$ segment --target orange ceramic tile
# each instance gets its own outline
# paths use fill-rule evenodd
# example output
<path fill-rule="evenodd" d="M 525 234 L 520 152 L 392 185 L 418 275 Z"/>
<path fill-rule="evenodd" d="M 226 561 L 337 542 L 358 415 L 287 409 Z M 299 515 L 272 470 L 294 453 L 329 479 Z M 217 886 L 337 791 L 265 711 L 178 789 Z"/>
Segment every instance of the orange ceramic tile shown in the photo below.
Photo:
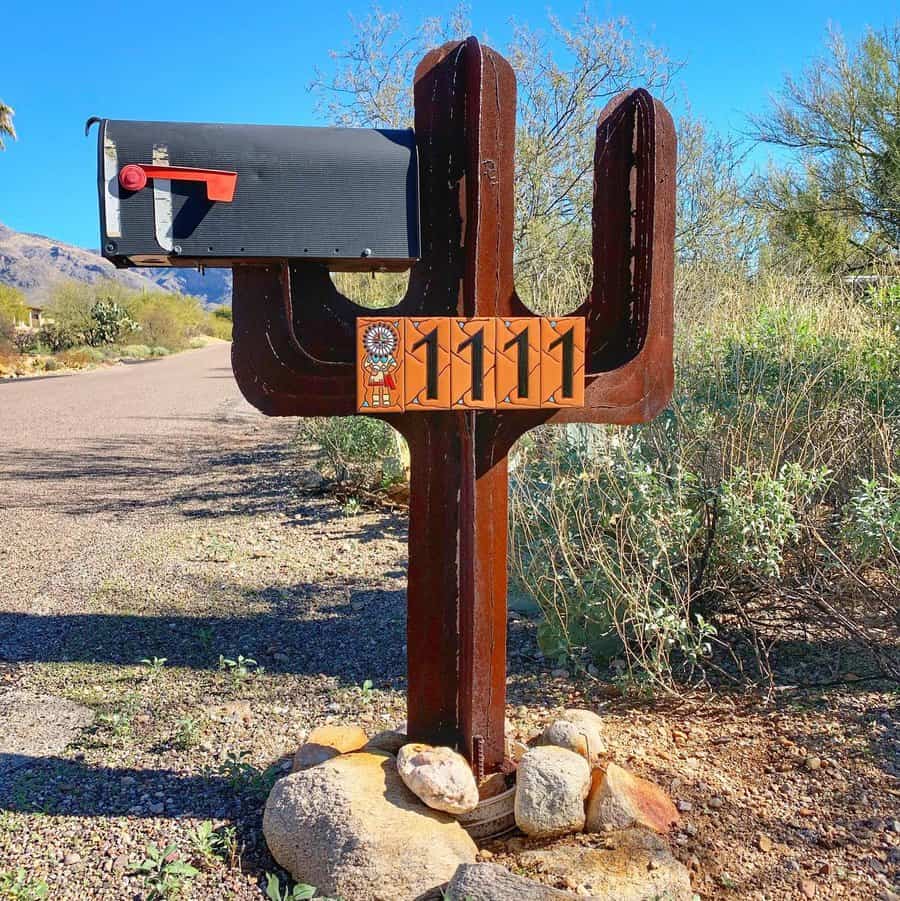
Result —
<path fill-rule="evenodd" d="M 582 317 L 544 318 L 541 325 L 541 407 L 580 407 L 584 405 L 585 367 L 585 323 Z"/>
<path fill-rule="evenodd" d="M 450 337 L 451 319 L 444 317 L 408 317 L 403 320 L 405 353 L 404 362 L 404 406 L 407 411 L 427 409 L 451 409 L 451 370 Z"/>
<path fill-rule="evenodd" d="M 540 364 L 541 358 L 541 320 L 536 317 L 518 317 L 509 319 L 501 318 L 496 319 L 496 404 L 498 409 L 513 408 L 538 408 L 541 404 Z"/>
<path fill-rule="evenodd" d="M 404 408 L 403 397 L 404 384 L 403 371 L 403 321 L 398 317 L 391 318 L 359 317 L 357 321 L 357 399 L 358 411 L 362 413 L 402 412 Z"/>
<path fill-rule="evenodd" d="M 491 409 L 495 408 L 495 318 L 476 318 L 466 319 L 454 317 L 450 321 L 451 373 L 451 387 L 452 409 Z"/>

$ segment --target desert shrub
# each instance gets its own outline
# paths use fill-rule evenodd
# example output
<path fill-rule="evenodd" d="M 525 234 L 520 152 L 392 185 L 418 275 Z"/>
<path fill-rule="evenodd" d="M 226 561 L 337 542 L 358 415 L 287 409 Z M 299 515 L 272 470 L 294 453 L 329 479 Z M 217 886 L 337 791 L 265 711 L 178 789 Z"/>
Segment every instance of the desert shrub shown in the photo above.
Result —
<path fill-rule="evenodd" d="M 407 453 L 405 443 L 401 436 L 383 421 L 363 416 L 300 419 L 297 438 L 300 444 L 315 445 L 321 452 L 324 473 L 340 484 L 354 488 L 375 488 L 391 484 L 404 477 Z"/>
<path fill-rule="evenodd" d="M 212 314 L 207 314 L 203 326 L 203 334 L 224 340 L 231 340 L 233 325 L 231 317 L 231 308 L 220 308 Z M 222 315 L 223 310 L 227 310 L 227 315 Z"/>
<path fill-rule="evenodd" d="M 678 296 L 680 315 L 675 393 L 669 409 L 652 423 L 626 429 L 591 426 L 541 429 L 521 441 L 515 451 L 511 492 L 511 565 L 515 588 L 533 597 L 544 614 L 538 637 L 546 654 L 585 662 L 623 656 L 632 677 L 660 689 L 675 690 L 677 677 L 703 673 L 714 645 L 719 617 L 745 600 L 808 579 L 830 579 L 831 569 L 895 563 L 900 494 L 893 471 L 899 427 L 900 340 L 878 310 L 817 282 L 771 276 L 755 279 L 681 270 Z"/>
<path fill-rule="evenodd" d="M 151 350 L 147 345 L 139 344 L 129 344 L 120 348 L 118 352 L 121 357 L 127 359 L 145 359 L 151 356 Z"/>
<path fill-rule="evenodd" d="M 150 356 L 155 357 L 161 357 L 169 355 L 171 352 L 167 347 L 161 346 L 155 346 L 150 349 Z"/>
<path fill-rule="evenodd" d="M 75 330 L 70 327 L 54 321 L 46 323 L 34 334 L 33 349 L 41 349 L 51 353 L 57 353 L 68 350 L 84 342 L 84 332 Z"/>
<path fill-rule="evenodd" d="M 200 303 L 196 298 L 165 292 L 148 292 L 130 296 L 123 303 L 129 314 L 139 325 L 141 341 L 151 347 L 164 347 L 172 351 L 186 348 L 190 339 L 202 333 L 207 316 Z"/>
<path fill-rule="evenodd" d="M 890 472 L 879 479 L 861 479 L 843 509 L 843 536 L 854 558 L 863 563 L 871 563 L 883 559 L 895 575 L 900 567 L 900 476 Z"/>
<path fill-rule="evenodd" d="M 23 293 L 17 289 L 7 285 L 0 284 L 0 347 L 4 347 L 8 350 L 13 347 L 16 334 L 16 327 L 18 323 L 24 323 L 28 321 L 28 311 Z"/>
<path fill-rule="evenodd" d="M 105 359 L 104 354 L 95 348 L 88 346 L 69 349 L 61 352 L 56 355 L 59 364 L 68 368 L 77 369 L 85 368 L 91 365 L 101 362 Z"/>

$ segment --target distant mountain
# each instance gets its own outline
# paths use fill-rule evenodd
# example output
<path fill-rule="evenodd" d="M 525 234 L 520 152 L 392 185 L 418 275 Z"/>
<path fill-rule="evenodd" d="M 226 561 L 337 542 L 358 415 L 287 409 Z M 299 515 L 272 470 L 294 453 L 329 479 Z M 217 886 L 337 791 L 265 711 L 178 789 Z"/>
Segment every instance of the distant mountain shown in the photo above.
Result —
<path fill-rule="evenodd" d="M 116 269 L 96 252 L 60 242 L 43 236 L 14 231 L 0 224 L 0 282 L 19 288 L 34 302 L 40 304 L 48 300 L 55 283 L 67 280 L 94 283 L 102 279 L 112 279 L 131 289 L 159 289 L 193 295 L 199 298 L 208 306 L 227 304 L 231 301 L 232 272 L 227 269 L 209 269 L 202 275 L 194 269 L 180 268 Z"/>

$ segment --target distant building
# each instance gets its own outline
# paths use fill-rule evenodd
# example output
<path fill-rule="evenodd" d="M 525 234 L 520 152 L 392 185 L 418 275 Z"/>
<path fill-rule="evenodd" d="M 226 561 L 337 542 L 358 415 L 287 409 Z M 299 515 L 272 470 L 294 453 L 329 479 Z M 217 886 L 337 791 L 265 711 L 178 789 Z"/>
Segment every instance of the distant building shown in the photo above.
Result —
<path fill-rule="evenodd" d="M 18 317 L 16 323 L 16 328 L 23 330 L 37 330 L 53 320 L 44 315 L 44 307 L 31 302 L 25 306 L 25 312 Z"/>

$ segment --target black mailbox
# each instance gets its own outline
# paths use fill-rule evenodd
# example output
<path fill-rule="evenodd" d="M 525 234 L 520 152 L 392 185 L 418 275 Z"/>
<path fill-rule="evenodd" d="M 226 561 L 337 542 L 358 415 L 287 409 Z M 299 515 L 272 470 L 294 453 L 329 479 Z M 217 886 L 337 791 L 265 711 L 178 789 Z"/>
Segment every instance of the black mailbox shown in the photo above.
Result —
<path fill-rule="evenodd" d="M 141 122 L 100 119 L 98 164 L 102 251 L 116 266 L 231 265 L 234 261 L 276 258 L 322 262 L 335 271 L 407 269 L 420 255 L 417 154 L 413 130 L 400 130 Z"/>

